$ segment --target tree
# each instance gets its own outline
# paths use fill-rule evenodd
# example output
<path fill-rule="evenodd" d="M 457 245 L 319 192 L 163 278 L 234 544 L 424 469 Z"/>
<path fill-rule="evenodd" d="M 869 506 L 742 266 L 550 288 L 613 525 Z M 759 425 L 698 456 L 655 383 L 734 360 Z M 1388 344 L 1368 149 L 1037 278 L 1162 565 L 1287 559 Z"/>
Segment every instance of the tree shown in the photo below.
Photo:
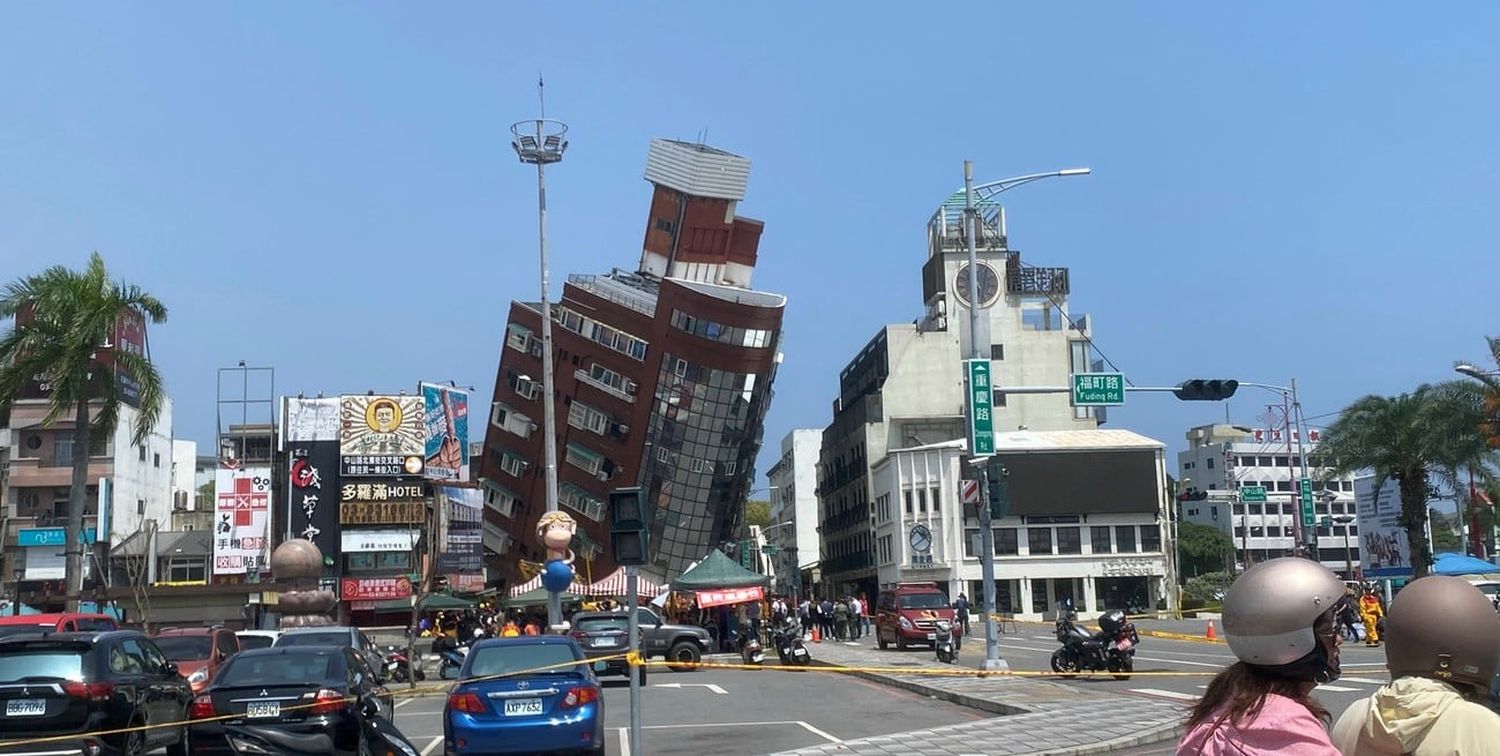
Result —
<path fill-rule="evenodd" d="M 1390 397 L 1372 395 L 1361 398 L 1343 410 L 1338 419 L 1325 432 L 1318 452 L 1335 476 L 1366 470 L 1374 471 L 1377 489 L 1387 480 L 1396 480 L 1400 491 L 1402 508 L 1398 521 L 1406 529 L 1415 578 L 1428 575 L 1432 557 L 1424 528 L 1434 476 L 1441 480 L 1455 481 L 1458 467 L 1477 465 L 1484 468 L 1486 452 L 1479 430 L 1479 402 L 1474 383 L 1454 382 L 1434 385 L 1423 384 L 1411 392 Z"/>
<path fill-rule="evenodd" d="M 1184 521 L 1178 524 L 1178 537 L 1177 541 L 1182 574 L 1187 577 L 1193 577 L 1205 573 L 1224 570 L 1227 558 L 1233 553 L 1233 544 L 1229 536 L 1216 527 Z"/>
<path fill-rule="evenodd" d="M 763 529 L 767 528 L 771 525 L 770 518 L 770 502 L 766 500 L 751 500 L 746 503 L 745 526 L 758 526 Z"/>
<path fill-rule="evenodd" d="M 96 251 L 82 272 L 59 265 L 9 283 L 0 293 L 0 318 L 14 318 L 14 326 L 0 336 L 0 414 L 8 412 L 24 386 L 36 379 L 51 387 L 44 425 L 50 427 L 71 414 L 74 449 L 65 546 L 65 583 L 70 610 L 77 606 L 82 583 L 81 536 L 86 503 L 90 454 L 101 451 L 117 425 L 126 382 L 134 386 L 138 410 L 132 442 L 142 444 L 159 418 L 165 399 L 162 379 L 148 356 L 115 347 L 110 340 L 122 315 L 160 324 L 167 318 L 166 305 L 137 286 L 110 279 L 101 256 Z M 90 402 L 97 402 L 97 409 L 90 418 Z"/>
<path fill-rule="evenodd" d="M 1437 553 L 1461 551 L 1463 546 L 1456 528 L 1461 525 L 1454 516 L 1445 514 L 1436 508 L 1429 508 L 1429 516 L 1431 521 L 1432 541 L 1433 550 Z"/>

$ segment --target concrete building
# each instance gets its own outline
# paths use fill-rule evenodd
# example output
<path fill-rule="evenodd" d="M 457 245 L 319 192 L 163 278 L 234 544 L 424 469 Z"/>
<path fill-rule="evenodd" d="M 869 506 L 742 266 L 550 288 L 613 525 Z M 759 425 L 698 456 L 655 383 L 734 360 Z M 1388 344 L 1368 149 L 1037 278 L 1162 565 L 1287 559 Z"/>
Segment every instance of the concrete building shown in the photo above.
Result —
<path fill-rule="evenodd" d="M 1348 524 L 1322 523 L 1324 517 L 1355 516 L 1354 476 L 1334 477 L 1317 464 L 1318 430 L 1309 430 L 1306 444 L 1294 430 L 1289 437 L 1283 429 L 1259 429 L 1223 424 L 1196 426 L 1186 433 L 1188 448 L 1178 454 L 1178 477 L 1182 490 L 1203 495 L 1178 502 L 1181 521 L 1214 526 L 1231 537 L 1235 546 L 1235 569 L 1292 553 L 1301 524 L 1299 484 L 1305 455 L 1314 492 L 1318 555 L 1324 565 L 1341 574 L 1360 564 L 1357 520 Z M 1247 486 L 1265 487 L 1267 502 L 1242 502 L 1241 489 Z"/>
<path fill-rule="evenodd" d="M 820 452 L 819 487 L 823 578 L 831 591 L 875 594 L 878 585 L 872 517 L 873 485 L 869 471 L 893 449 L 918 447 L 964 437 L 964 360 L 970 355 L 967 255 L 961 216 L 963 197 L 961 192 L 944 203 L 929 221 L 927 258 L 921 269 L 924 312 L 912 323 L 883 326 L 841 372 L 831 423 L 825 428 Z M 1007 247 L 999 205 L 982 201 L 978 247 L 981 320 L 977 337 L 990 359 L 995 386 L 1066 385 L 1072 372 L 1085 372 L 1092 368 L 1089 318 L 1068 313 L 1069 276 L 1067 268 L 1044 268 L 1023 264 L 1020 253 Z M 1100 418 L 1094 408 L 1072 407 L 1066 395 L 1007 395 L 998 389 L 994 396 L 996 430 L 1081 430 L 1097 428 Z"/>
<path fill-rule="evenodd" d="M 997 434 L 997 454 L 1009 471 L 1009 515 L 993 521 L 997 611 L 1039 620 L 1064 598 L 1072 599 L 1081 612 L 1096 613 L 1111 608 L 1154 608 L 1160 603 L 1172 608 L 1171 567 L 1162 546 L 1168 539 L 1164 444 L 1125 430 L 1056 431 L 1014 431 Z M 964 477 L 965 441 L 961 439 L 889 451 L 873 468 L 875 564 L 881 588 L 909 581 L 935 581 L 953 598 L 963 591 L 975 602 L 982 593 L 980 534 L 977 511 L 959 506 L 959 483 Z"/>
<path fill-rule="evenodd" d="M 657 580 L 669 579 L 739 532 L 776 370 L 784 296 L 749 290 L 763 224 L 735 215 L 748 181 L 749 160 L 703 145 L 656 139 L 651 143 L 644 177 L 654 188 L 637 270 L 570 276 L 552 313 L 556 396 L 543 397 L 539 303 L 512 302 L 483 453 L 474 466 L 486 500 L 485 544 L 492 572 L 512 584 L 521 582 L 520 559 L 539 561 L 544 557 L 532 530 L 546 507 L 542 401 L 553 401 L 557 419 L 559 504 L 579 521 L 577 554 L 596 576 L 612 573 L 605 502 L 611 489 L 640 485 L 650 505 L 653 561 L 643 572 Z"/>
<path fill-rule="evenodd" d="M 775 578 L 775 591 L 800 595 L 812 586 L 809 573 L 819 562 L 817 478 L 817 464 L 822 434 L 822 429 L 793 429 L 781 441 L 782 456 L 768 472 L 771 502 L 769 518 L 768 539 L 774 550 L 771 572 Z"/>

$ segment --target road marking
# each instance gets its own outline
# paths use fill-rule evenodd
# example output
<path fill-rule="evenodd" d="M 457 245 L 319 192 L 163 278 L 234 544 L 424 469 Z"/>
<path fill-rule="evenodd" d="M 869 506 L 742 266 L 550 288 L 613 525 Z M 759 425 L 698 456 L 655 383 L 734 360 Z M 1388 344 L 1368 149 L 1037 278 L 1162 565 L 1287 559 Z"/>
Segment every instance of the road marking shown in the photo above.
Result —
<path fill-rule="evenodd" d="M 428 756 L 436 750 L 438 746 L 442 744 L 443 740 L 443 737 L 435 737 L 421 752 L 421 756 Z"/>
<path fill-rule="evenodd" d="M 1159 689 L 1130 689 L 1130 692 L 1162 697 L 1177 700 L 1195 702 L 1199 699 L 1199 696 L 1193 694 Z"/>
<path fill-rule="evenodd" d="M 811 733 L 824 738 L 831 743 L 838 744 L 842 744 L 844 741 L 804 721 L 799 721 L 798 724 Z"/>
<path fill-rule="evenodd" d="M 619 750 L 621 756 L 631 756 L 631 752 L 629 738 L 629 728 L 618 728 Z"/>
<path fill-rule="evenodd" d="M 393 708 L 398 709 L 417 700 L 418 699 L 414 697 L 410 697 L 396 703 Z"/>
<path fill-rule="evenodd" d="M 649 687 L 679 689 L 686 687 L 703 687 L 718 695 L 727 695 L 727 691 L 723 688 L 715 684 L 687 683 L 668 683 L 664 684 L 656 684 Z"/>
<path fill-rule="evenodd" d="M 1336 692 L 1354 692 L 1362 690 L 1358 688 L 1324 684 L 1322 685 L 1318 685 L 1316 689 L 1319 691 Z"/>
<path fill-rule="evenodd" d="M 1339 677 L 1340 682 L 1344 682 L 1380 686 L 1388 685 L 1388 681 L 1383 680 L 1353 677 Z"/>
<path fill-rule="evenodd" d="M 1225 664 L 1218 664 L 1172 659 L 1165 659 L 1153 657 L 1139 656 L 1135 656 L 1137 660 L 1149 661 L 1173 664 L 1180 664 L 1221 669 L 1225 667 Z"/>

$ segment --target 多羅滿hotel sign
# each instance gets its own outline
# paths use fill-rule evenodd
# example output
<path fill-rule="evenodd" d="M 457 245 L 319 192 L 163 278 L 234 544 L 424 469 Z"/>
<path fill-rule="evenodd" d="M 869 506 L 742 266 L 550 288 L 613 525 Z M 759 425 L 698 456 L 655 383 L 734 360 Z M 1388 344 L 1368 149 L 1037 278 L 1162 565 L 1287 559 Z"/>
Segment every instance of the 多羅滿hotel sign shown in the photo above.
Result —
<path fill-rule="evenodd" d="M 340 503 L 339 518 L 341 524 L 363 525 L 368 524 L 407 524 L 424 522 L 426 518 L 427 508 L 423 501 L 408 501 L 388 502 L 344 502 Z"/>

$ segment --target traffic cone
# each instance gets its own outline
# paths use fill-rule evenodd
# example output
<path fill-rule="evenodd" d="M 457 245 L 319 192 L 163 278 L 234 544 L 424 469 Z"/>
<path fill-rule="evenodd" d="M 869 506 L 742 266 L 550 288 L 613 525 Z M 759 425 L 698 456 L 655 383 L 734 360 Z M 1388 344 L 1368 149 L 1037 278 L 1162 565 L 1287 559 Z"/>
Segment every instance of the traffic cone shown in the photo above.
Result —
<path fill-rule="evenodd" d="M 1209 640 L 1216 640 L 1216 633 L 1213 621 L 1210 619 L 1207 626 L 1206 637 Z"/>
<path fill-rule="evenodd" d="M 813 625 L 812 630 L 812 641 L 815 643 L 821 643 L 821 637 L 818 625 Z"/>

